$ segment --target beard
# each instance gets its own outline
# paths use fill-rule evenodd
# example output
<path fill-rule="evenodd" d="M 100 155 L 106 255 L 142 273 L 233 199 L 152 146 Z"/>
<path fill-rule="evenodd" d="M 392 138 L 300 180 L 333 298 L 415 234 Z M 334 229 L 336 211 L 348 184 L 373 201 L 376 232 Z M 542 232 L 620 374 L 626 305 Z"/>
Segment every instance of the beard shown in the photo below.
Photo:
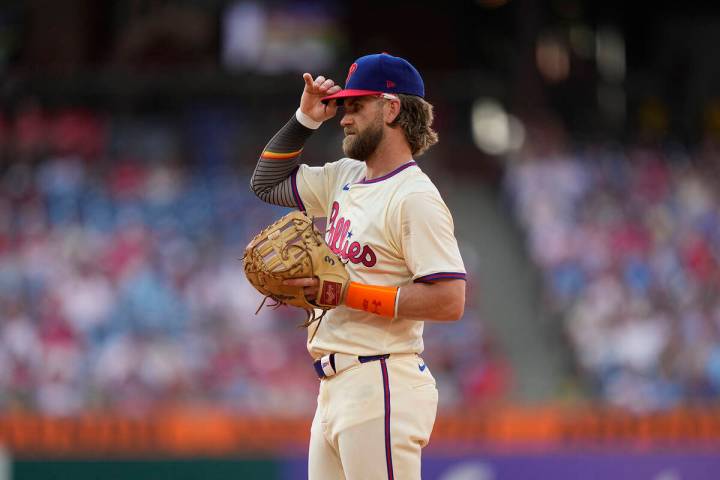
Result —
<path fill-rule="evenodd" d="M 347 135 L 343 140 L 342 147 L 344 153 L 347 157 L 365 162 L 373 155 L 384 137 L 384 133 L 382 117 L 378 117 L 377 121 L 369 126 L 362 132 L 356 132 L 352 135 Z"/>

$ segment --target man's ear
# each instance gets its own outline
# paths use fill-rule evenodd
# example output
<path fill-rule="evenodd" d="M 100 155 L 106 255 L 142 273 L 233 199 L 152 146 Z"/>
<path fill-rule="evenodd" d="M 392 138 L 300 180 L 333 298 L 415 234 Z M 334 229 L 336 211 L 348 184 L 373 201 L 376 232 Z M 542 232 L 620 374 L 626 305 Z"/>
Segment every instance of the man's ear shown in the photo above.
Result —
<path fill-rule="evenodd" d="M 386 124 L 390 124 L 395 121 L 400 112 L 401 106 L 400 101 L 385 101 L 384 115 L 384 119 Z"/>

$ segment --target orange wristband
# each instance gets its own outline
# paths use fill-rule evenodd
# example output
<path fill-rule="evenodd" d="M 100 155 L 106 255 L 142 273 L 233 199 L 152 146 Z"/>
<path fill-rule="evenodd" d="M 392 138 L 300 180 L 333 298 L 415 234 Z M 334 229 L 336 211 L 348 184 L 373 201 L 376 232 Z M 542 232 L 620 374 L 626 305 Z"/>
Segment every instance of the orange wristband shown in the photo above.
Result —
<path fill-rule="evenodd" d="M 352 308 L 387 317 L 394 318 L 396 313 L 396 303 L 399 287 L 378 286 L 361 284 L 355 282 L 351 282 L 348 287 L 345 300 L 345 305 Z"/>

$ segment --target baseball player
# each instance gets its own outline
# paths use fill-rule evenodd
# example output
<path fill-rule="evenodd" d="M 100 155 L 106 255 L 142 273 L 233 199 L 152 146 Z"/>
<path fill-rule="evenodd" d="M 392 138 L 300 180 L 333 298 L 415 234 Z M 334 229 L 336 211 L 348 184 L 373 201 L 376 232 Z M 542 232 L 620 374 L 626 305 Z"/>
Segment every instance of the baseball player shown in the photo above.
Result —
<path fill-rule="evenodd" d="M 438 397 L 435 381 L 422 358 L 424 320 L 455 321 L 463 315 L 465 296 L 465 271 L 453 230 L 453 220 L 436 187 L 414 160 L 438 140 L 432 128 L 432 106 L 424 100 L 424 83 L 418 71 L 406 60 L 383 53 L 364 56 L 352 63 L 343 89 L 326 77 L 303 74 L 305 84 L 298 110 L 262 151 L 250 186 L 260 199 L 276 205 L 299 208 L 312 216 L 327 218 L 326 242 L 346 263 L 351 282 L 341 305 L 309 328 L 307 346 L 321 381 L 309 448 L 309 480 L 420 479 L 422 448 L 428 443 L 436 415 Z M 340 124 L 344 131 L 343 150 L 346 157 L 318 168 L 298 163 L 305 142 L 322 123 L 334 117 L 340 104 L 345 108 Z M 317 291 L 317 279 L 308 278 L 285 281 L 303 287 L 310 299 L 327 293 Z"/>

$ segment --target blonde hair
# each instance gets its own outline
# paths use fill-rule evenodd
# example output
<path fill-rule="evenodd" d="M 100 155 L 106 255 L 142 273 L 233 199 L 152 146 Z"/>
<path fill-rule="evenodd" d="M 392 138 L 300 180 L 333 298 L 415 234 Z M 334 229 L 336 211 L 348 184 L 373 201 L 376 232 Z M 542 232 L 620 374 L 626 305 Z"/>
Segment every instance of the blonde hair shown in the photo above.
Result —
<path fill-rule="evenodd" d="M 392 127 L 401 127 L 410 146 L 413 157 L 421 155 L 433 145 L 438 142 L 438 133 L 431 128 L 434 118 L 432 105 L 420 97 L 411 95 L 399 94 L 401 105 L 400 113 L 390 125 Z"/>

